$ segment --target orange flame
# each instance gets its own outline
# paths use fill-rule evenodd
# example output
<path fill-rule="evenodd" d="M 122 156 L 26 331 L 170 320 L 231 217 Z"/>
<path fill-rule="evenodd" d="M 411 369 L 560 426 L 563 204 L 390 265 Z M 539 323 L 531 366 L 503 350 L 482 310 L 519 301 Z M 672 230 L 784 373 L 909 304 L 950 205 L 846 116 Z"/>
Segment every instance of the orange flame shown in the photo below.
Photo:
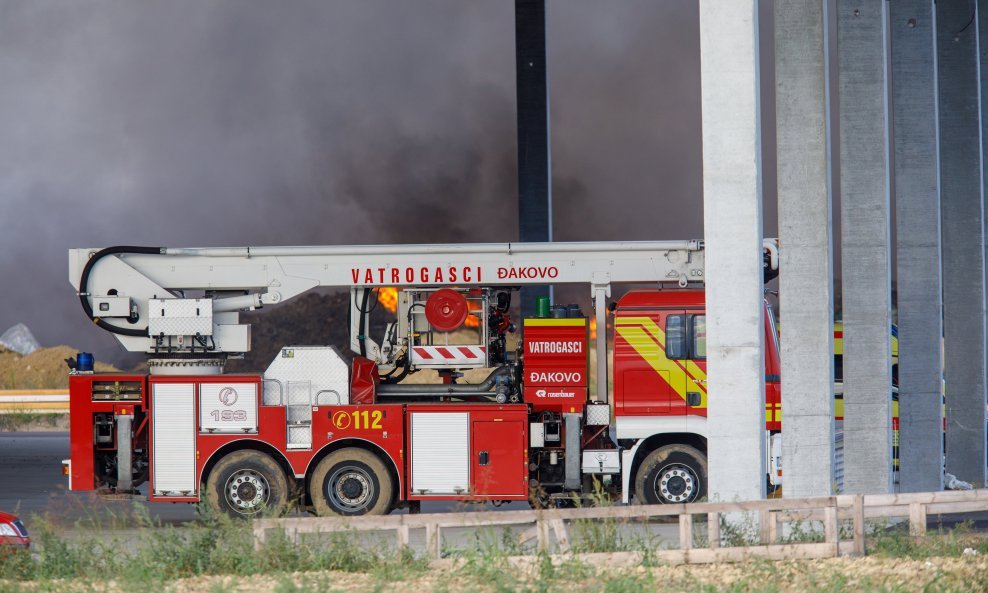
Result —
<path fill-rule="evenodd" d="M 397 288 L 391 287 L 383 287 L 378 290 L 378 296 L 377 296 L 379 303 L 385 307 L 390 313 L 397 313 L 398 297 L 398 292 Z"/>
<path fill-rule="evenodd" d="M 378 299 L 379 303 L 392 313 L 396 313 L 398 304 L 398 289 L 394 287 L 382 287 L 378 289 Z M 465 321 L 464 326 L 471 328 L 477 328 L 480 324 L 479 314 L 480 310 L 480 305 L 474 301 L 467 301 L 470 308 L 470 312 Z"/>
<path fill-rule="evenodd" d="M 596 317 L 591 317 L 589 325 L 590 335 L 590 339 L 595 341 L 597 334 L 597 328 Z"/>

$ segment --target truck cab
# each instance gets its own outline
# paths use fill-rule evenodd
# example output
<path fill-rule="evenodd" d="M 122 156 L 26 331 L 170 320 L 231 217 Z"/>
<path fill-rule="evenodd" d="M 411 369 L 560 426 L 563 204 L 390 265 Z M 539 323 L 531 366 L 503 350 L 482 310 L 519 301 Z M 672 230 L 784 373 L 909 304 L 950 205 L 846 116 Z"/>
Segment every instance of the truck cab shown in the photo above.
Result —
<path fill-rule="evenodd" d="M 632 493 L 643 503 L 675 503 L 692 502 L 706 495 L 707 451 L 707 387 L 705 294 L 702 290 L 666 290 L 645 289 L 631 291 L 617 301 L 614 312 L 613 393 L 616 435 L 623 448 L 624 501 Z M 781 430 L 780 360 L 774 315 L 767 301 L 763 307 L 765 342 L 765 409 L 769 480 L 771 486 L 780 482 L 779 441 L 771 438 Z"/>

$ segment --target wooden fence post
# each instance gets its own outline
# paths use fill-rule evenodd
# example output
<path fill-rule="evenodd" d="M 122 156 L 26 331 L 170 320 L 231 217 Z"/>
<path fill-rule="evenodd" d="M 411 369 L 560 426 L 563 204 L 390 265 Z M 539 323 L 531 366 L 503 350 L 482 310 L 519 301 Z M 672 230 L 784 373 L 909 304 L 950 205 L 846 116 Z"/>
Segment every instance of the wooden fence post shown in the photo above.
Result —
<path fill-rule="evenodd" d="M 253 530 L 254 536 L 254 548 L 255 552 L 260 552 L 266 540 L 266 526 L 258 520 L 254 522 Z"/>
<path fill-rule="evenodd" d="M 427 554 L 431 554 L 437 559 L 441 559 L 441 533 L 439 524 L 431 524 L 426 525 L 426 548 Z"/>
<path fill-rule="evenodd" d="M 772 534 L 772 527 L 771 523 L 775 520 L 775 513 L 769 510 L 761 510 L 759 513 L 759 530 L 760 544 L 765 545 L 775 543 Z"/>
<path fill-rule="evenodd" d="M 708 546 L 711 548 L 716 548 L 720 547 L 720 534 L 719 513 L 715 512 L 707 514 Z"/>
<path fill-rule="evenodd" d="M 559 552 L 566 553 L 570 551 L 570 544 L 568 538 L 568 534 L 564 523 L 562 519 L 553 519 L 551 522 L 551 526 L 556 539 Z"/>
<path fill-rule="evenodd" d="M 397 537 L 397 545 L 399 554 L 402 552 L 408 547 L 410 538 L 409 526 L 406 524 L 401 524 L 396 527 Z"/>
<path fill-rule="evenodd" d="M 833 553 L 835 557 L 839 555 L 839 541 L 840 537 L 838 519 L 838 515 L 836 506 L 828 506 L 824 508 L 824 520 L 825 542 L 834 544 Z"/>
<path fill-rule="evenodd" d="M 690 550 L 693 546 L 692 531 L 693 523 L 692 516 L 688 511 L 686 513 L 679 515 L 679 542 L 681 550 Z"/>
<path fill-rule="evenodd" d="M 536 520 L 537 536 L 537 549 L 539 553 L 543 553 L 547 552 L 549 548 L 548 541 L 548 526 L 546 521 L 540 517 Z"/>
<path fill-rule="evenodd" d="M 909 511 L 910 533 L 913 537 L 921 537 L 926 535 L 927 521 L 926 504 L 917 502 L 909 504 Z"/>
<path fill-rule="evenodd" d="M 863 495 L 859 494 L 854 497 L 853 504 L 853 538 L 854 536 L 853 552 L 855 555 L 864 556 L 866 548 L 865 539 L 865 526 L 864 499 Z"/>

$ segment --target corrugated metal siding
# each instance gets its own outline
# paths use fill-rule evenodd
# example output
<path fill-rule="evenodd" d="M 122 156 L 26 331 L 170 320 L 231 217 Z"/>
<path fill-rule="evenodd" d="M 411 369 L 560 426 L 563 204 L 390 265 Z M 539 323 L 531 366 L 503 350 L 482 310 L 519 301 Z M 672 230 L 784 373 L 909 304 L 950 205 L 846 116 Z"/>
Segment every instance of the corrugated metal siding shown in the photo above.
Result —
<path fill-rule="evenodd" d="M 183 384 L 163 383 L 153 385 L 153 487 L 156 494 L 170 493 L 175 495 L 192 494 L 196 492 L 195 465 L 195 446 L 196 436 L 194 394 L 194 384 Z"/>
<path fill-rule="evenodd" d="M 844 465 L 844 454 L 843 431 L 842 421 L 836 421 L 835 436 L 834 442 L 835 446 L 834 475 L 836 490 L 837 494 L 843 492 Z"/>
<path fill-rule="evenodd" d="M 415 494 L 466 494 L 469 488 L 469 458 L 470 454 L 469 427 L 469 413 L 442 413 L 416 412 L 411 414 L 411 453 L 412 489 Z"/>

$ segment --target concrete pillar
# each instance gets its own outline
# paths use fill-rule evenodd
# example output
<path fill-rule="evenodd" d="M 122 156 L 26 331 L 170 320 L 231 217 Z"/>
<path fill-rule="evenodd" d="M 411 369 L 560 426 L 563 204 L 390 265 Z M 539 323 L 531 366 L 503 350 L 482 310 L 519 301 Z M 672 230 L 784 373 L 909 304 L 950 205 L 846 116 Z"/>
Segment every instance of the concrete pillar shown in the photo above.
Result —
<path fill-rule="evenodd" d="M 708 321 L 708 456 L 710 499 L 726 501 L 760 499 L 765 493 L 764 333 L 762 311 L 762 208 L 757 0 L 699 0 L 701 64 L 706 298 Z"/>
<path fill-rule="evenodd" d="M 780 307 L 785 329 L 781 334 L 784 492 L 787 497 L 825 496 L 832 494 L 834 475 L 833 265 L 832 224 L 828 160 L 826 14 L 821 0 L 793 0 L 775 5 L 776 100 L 778 171 L 778 198 L 780 251 Z"/>
<path fill-rule="evenodd" d="M 897 293 L 899 344 L 899 425 L 900 491 L 909 492 L 943 490 L 943 417 L 941 397 L 942 362 L 941 351 L 942 317 L 940 242 L 940 203 L 937 172 L 937 123 L 934 7 L 930 0 L 897 0 L 890 4 L 892 95 L 897 241 Z"/>
<path fill-rule="evenodd" d="M 977 41 L 978 23 L 970 1 L 942 0 L 936 4 L 938 81 L 939 86 L 940 176 L 943 266 L 944 344 L 947 431 L 946 438 L 946 471 L 979 486 L 985 483 L 986 449 L 985 414 L 986 398 L 985 319 L 985 234 L 979 110 L 979 79 Z"/>
<path fill-rule="evenodd" d="M 518 157 L 518 186 L 519 242 L 537 242 L 552 241 L 551 145 L 550 139 L 549 90 L 546 53 L 546 11 L 545 0 L 515 0 L 515 29 Z M 536 300 L 542 296 L 552 297 L 552 289 L 546 286 L 527 286 L 521 289 L 519 296 L 522 318 L 534 316 Z"/>
<path fill-rule="evenodd" d="M 988 199 L 988 161 L 988 122 L 988 91 L 985 90 L 985 86 L 988 82 L 988 0 L 977 0 L 978 53 L 979 63 L 979 83 L 981 87 L 980 99 L 982 154 L 982 190 L 984 199 Z"/>
<path fill-rule="evenodd" d="M 839 85 L 841 193 L 844 414 L 844 491 L 851 493 L 884 493 L 892 490 L 891 377 L 891 336 L 890 214 L 887 103 L 887 3 L 870 0 L 837 0 Z"/>

